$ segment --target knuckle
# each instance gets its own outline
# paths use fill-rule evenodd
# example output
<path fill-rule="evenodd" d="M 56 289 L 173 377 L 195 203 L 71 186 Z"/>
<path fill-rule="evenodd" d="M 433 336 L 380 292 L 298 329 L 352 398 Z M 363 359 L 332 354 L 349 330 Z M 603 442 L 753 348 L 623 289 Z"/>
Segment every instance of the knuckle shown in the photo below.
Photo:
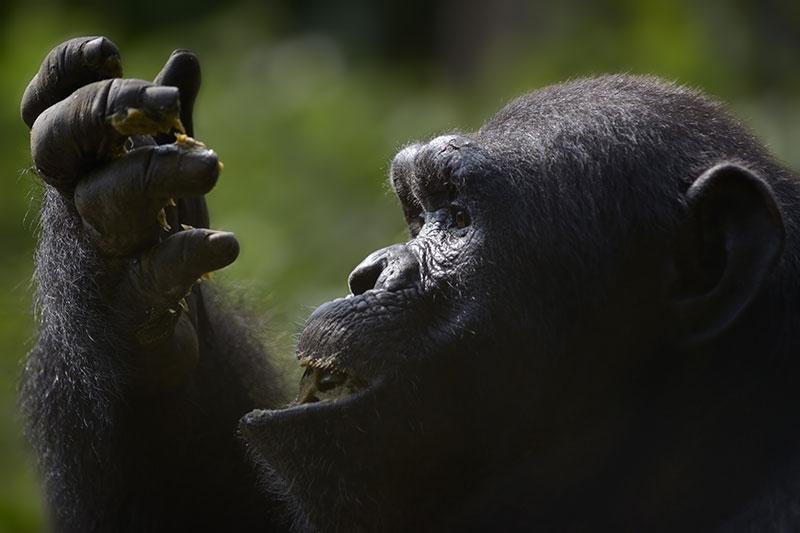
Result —
<path fill-rule="evenodd" d="M 205 233 L 201 230 L 188 230 L 182 240 L 182 246 L 180 259 L 183 264 L 189 264 L 195 259 L 205 239 Z"/>
<path fill-rule="evenodd" d="M 123 138 L 109 133 L 103 111 L 108 96 L 110 81 L 101 81 L 82 87 L 73 93 L 70 98 L 63 100 L 48 108 L 38 116 L 31 129 L 31 154 L 35 166 L 45 181 L 58 188 L 64 190 L 74 186 L 80 175 L 95 167 L 97 162 L 114 153 Z"/>
<path fill-rule="evenodd" d="M 121 95 L 125 95 L 125 90 L 124 79 L 119 78 L 108 80 L 104 80 L 93 84 L 95 91 L 91 106 L 92 116 L 101 121 L 104 128 L 108 128 L 106 124 L 107 120 L 114 112 L 114 106 L 117 105 L 117 100 L 121 99 Z"/>
<path fill-rule="evenodd" d="M 108 38 L 89 36 L 76 38 L 63 42 L 48 52 L 41 64 L 37 73 L 29 83 L 23 95 L 21 106 L 21 118 L 30 127 L 44 110 L 67 97 L 79 88 L 102 79 L 120 77 L 123 72 L 118 48 Z"/>

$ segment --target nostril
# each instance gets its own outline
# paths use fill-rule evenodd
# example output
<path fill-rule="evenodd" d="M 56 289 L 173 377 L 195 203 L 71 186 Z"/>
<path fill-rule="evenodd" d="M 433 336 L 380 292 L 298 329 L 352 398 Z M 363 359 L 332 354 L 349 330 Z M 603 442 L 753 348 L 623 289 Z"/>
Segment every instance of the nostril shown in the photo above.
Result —
<path fill-rule="evenodd" d="M 417 258 L 406 245 L 394 245 L 374 252 L 353 270 L 349 277 L 348 282 L 351 292 L 355 296 L 360 295 L 372 289 L 377 289 L 391 291 L 397 291 L 416 286 L 420 284 L 420 266 Z"/>
<path fill-rule="evenodd" d="M 369 290 L 374 288 L 384 268 L 382 261 L 371 261 L 373 262 L 364 261 L 353 270 L 348 279 L 350 290 L 353 295 L 359 295 Z"/>

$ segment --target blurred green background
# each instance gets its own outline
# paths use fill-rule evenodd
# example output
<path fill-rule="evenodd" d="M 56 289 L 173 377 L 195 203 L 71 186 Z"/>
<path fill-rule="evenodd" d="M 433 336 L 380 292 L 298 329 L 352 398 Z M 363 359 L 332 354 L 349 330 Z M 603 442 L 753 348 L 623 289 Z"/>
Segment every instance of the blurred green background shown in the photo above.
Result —
<path fill-rule="evenodd" d="M 0 159 L 8 188 L 0 203 L 0 533 L 43 529 L 41 504 L 14 410 L 15 383 L 22 358 L 33 341 L 30 278 L 40 188 L 29 171 L 28 134 L 18 115 L 18 98 L 47 50 L 71 36 L 105 34 L 121 47 L 127 77 L 151 78 L 174 47 L 192 48 L 199 54 L 204 70 L 204 89 L 197 105 L 196 135 L 218 151 L 227 167 L 210 200 L 213 226 L 236 231 L 242 246 L 241 259 L 216 278 L 230 287 L 235 296 L 268 317 L 275 351 L 291 358 L 292 340 L 304 316 L 318 303 L 346 292 L 346 275 L 369 251 L 405 237 L 400 212 L 384 183 L 388 161 L 401 145 L 451 129 L 473 130 L 506 100 L 533 88 L 567 78 L 605 72 L 651 73 L 701 88 L 722 98 L 779 156 L 796 169 L 800 161 L 800 2 L 651 0 L 528 2 L 521 0 L 369 1 L 283 0 L 272 3 L 194 1 L 190 2 L 14 1 L 0 3 Z"/>

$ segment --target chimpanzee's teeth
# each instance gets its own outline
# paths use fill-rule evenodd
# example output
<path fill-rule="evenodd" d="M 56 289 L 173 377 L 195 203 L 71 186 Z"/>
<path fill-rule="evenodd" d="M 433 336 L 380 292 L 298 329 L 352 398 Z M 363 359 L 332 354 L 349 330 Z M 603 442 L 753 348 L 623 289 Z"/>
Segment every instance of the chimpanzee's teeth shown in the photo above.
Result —
<path fill-rule="evenodd" d="M 344 384 L 347 380 L 347 375 L 343 373 L 337 373 L 325 370 L 317 371 L 320 373 L 317 384 L 318 389 L 322 392 L 330 390 Z"/>
<path fill-rule="evenodd" d="M 365 382 L 351 373 L 325 368 L 318 368 L 308 365 L 301 379 L 299 392 L 294 404 L 300 404 L 334 400 L 347 396 L 365 387 Z"/>

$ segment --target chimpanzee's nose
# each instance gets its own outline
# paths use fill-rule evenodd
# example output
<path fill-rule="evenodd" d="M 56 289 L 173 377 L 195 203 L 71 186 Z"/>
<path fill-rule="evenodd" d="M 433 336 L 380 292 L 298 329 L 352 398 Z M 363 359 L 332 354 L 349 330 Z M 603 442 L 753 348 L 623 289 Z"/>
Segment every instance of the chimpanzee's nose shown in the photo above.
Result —
<path fill-rule="evenodd" d="M 397 244 L 374 252 L 362 261 L 351 273 L 348 280 L 349 287 L 353 295 L 359 295 L 371 289 L 381 289 L 389 291 L 396 291 L 411 287 L 420 283 L 420 272 L 418 259 L 405 244 Z"/>

